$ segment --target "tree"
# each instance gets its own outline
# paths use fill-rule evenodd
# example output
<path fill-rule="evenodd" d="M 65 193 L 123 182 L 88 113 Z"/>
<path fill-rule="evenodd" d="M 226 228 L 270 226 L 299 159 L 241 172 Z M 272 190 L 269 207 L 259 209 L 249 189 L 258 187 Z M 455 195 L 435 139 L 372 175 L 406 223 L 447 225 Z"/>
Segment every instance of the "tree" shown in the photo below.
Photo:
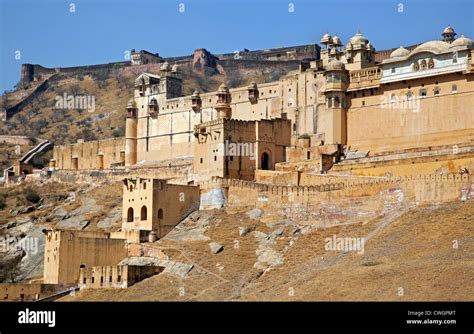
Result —
<path fill-rule="evenodd" d="M 114 138 L 123 137 L 125 135 L 124 130 L 124 128 L 115 128 L 112 133 L 112 135 Z"/>
<path fill-rule="evenodd" d="M 8 261 L 7 263 L 0 267 L 0 282 L 5 282 L 16 283 L 18 280 L 21 273 L 21 271 L 19 267 L 20 261 L 16 260 L 17 261 L 13 260 L 12 261 Z"/>
<path fill-rule="evenodd" d="M 6 206 L 6 199 L 4 195 L 2 194 L 0 194 L 0 210 L 5 208 Z"/>
<path fill-rule="evenodd" d="M 37 133 L 41 133 L 42 130 L 47 126 L 48 126 L 48 122 L 44 119 L 38 119 L 40 120 L 36 120 L 30 123 L 30 128 Z"/>
<path fill-rule="evenodd" d="M 25 197 L 28 202 L 33 203 L 38 203 L 40 200 L 41 199 L 39 195 L 35 190 L 31 188 L 27 188 L 25 193 Z"/>
<path fill-rule="evenodd" d="M 91 73 L 92 77 L 96 80 L 98 87 L 99 88 L 103 88 L 106 86 L 106 82 L 110 75 L 110 69 L 106 68 L 103 68 Z"/>
<path fill-rule="evenodd" d="M 74 84 L 70 86 L 69 91 L 71 95 L 76 96 L 80 95 L 82 90 L 80 86 L 76 84 Z"/>
<path fill-rule="evenodd" d="M 9 98 L 6 91 L 5 91 L 0 100 L 0 111 L 3 112 L 3 110 L 8 109 L 10 107 L 9 102 L 10 104 Z"/>

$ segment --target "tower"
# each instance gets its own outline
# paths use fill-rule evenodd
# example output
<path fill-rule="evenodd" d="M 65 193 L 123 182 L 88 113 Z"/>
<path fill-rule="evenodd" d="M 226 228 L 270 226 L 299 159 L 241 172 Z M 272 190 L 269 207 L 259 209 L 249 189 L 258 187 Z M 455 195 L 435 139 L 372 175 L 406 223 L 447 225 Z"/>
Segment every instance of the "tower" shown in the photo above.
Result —
<path fill-rule="evenodd" d="M 137 105 L 133 98 L 128 102 L 127 109 L 126 125 L 125 142 L 125 165 L 128 166 L 133 165 L 137 163 L 137 111 Z"/>
<path fill-rule="evenodd" d="M 228 87 L 224 84 L 222 84 L 219 88 L 217 92 L 218 102 L 216 107 L 215 108 L 217 112 L 218 119 L 231 118 L 231 105 L 230 107 L 231 99 L 231 95 L 230 95 Z"/>
<path fill-rule="evenodd" d="M 456 34 L 453 28 L 449 25 L 443 30 L 442 37 L 443 35 L 443 41 L 448 42 L 446 43 L 451 43 L 455 40 L 455 36 Z"/>
<path fill-rule="evenodd" d="M 348 84 L 348 75 L 344 64 L 340 61 L 336 59 L 332 59 L 326 67 L 325 78 L 326 76 L 326 87 L 324 93 L 326 101 L 326 112 L 325 137 L 324 135 L 325 144 L 337 144 L 342 145 L 346 143 L 347 139 L 347 128 L 346 121 L 347 103 L 345 94 Z"/>
<path fill-rule="evenodd" d="M 374 48 L 367 38 L 363 36 L 360 32 L 357 32 L 349 41 L 346 45 L 344 51 L 344 55 L 348 65 L 348 70 L 358 70 L 369 67 L 375 66 L 375 50 Z"/>

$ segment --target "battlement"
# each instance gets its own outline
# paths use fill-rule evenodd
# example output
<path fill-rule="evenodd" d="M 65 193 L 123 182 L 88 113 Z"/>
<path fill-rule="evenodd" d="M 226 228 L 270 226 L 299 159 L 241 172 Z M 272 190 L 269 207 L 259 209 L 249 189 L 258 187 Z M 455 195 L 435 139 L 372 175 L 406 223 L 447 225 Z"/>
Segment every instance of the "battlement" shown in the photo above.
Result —
<path fill-rule="evenodd" d="M 274 185 L 255 182 L 251 181 L 213 177 L 210 180 L 199 183 L 200 188 L 205 191 L 217 188 L 227 188 L 237 190 L 243 190 L 248 192 L 267 193 L 270 195 L 284 196 L 291 193 L 297 196 L 307 196 L 311 194 L 318 193 L 346 190 L 348 195 L 352 196 L 354 190 L 372 190 L 378 191 L 382 189 L 388 189 L 397 186 L 409 187 L 422 183 L 436 184 L 442 186 L 443 184 L 459 186 L 463 184 L 467 185 L 474 184 L 474 177 L 467 175 L 451 174 L 449 175 L 417 175 L 413 176 L 382 178 L 376 177 L 371 180 L 361 179 L 363 180 L 352 180 L 345 182 L 338 182 L 315 185 L 300 186 L 294 185 Z"/>

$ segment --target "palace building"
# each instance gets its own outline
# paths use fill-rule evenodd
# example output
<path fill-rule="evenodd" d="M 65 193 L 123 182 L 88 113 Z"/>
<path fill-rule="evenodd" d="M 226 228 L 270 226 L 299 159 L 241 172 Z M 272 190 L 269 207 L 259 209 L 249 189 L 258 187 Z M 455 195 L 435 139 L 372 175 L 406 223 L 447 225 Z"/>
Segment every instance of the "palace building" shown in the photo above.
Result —
<path fill-rule="evenodd" d="M 177 72 L 167 62 L 163 63 L 159 74 L 143 73 L 136 78 L 134 94 L 127 106 L 126 133 L 124 141 L 103 142 L 99 144 L 79 143 L 64 147 L 55 147 L 52 165 L 59 169 L 108 169 L 123 165 L 128 166 L 153 164 L 185 159 L 193 163 L 195 174 L 204 173 L 209 176 L 230 176 L 252 180 L 254 169 L 273 169 L 276 164 L 298 160 L 313 161 L 315 170 L 325 171 L 350 156 L 352 152 L 358 152 L 358 157 L 381 157 L 399 152 L 414 150 L 427 150 L 455 145 L 464 146 L 472 144 L 474 121 L 472 106 L 474 102 L 474 42 L 462 34 L 459 38 L 452 27 L 447 27 L 439 40 L 428 41 L 409 48 L 399 47 L 389 54 L 385 51 L 379 54 L 369 40 L 358 32 L 344 45 L 339 37 L 326 33 L 321 39 L 320 58 L 301 61 L 300 70 L 289 72 L 278 81 L 232 88 L 222 85 L 217 92 L 200 93 L 197 89 L 191 96 L 182 96 L 182 82 Z M 249 159 L 219 158 L 218 148 L 247 143 L 257 145 L 255 162 L 241 164 Z M 76 154 L 87 145 L 95 148 L 93 153 L 83 156 Z"/>

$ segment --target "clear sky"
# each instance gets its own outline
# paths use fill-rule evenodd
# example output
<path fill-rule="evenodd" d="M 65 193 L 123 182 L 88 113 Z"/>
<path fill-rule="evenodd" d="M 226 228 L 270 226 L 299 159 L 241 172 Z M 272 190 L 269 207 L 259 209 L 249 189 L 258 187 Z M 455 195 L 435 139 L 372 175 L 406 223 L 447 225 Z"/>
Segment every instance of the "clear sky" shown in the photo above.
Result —
<path fill-rule="evenodd" d="M 205 48 L 214 53 L 232 52 L 246 48 L 251 50 L 314 43 L 318 43 L 324 32 L 340 35 L 344 44 L 359 28 L 377 50 L 413 44 L 432 39 L 439 39 L 441 31 L 449 24 L 453 26 L 458 34 L 464 33 L 467 37 L 474 38 L 474 0 L 468 0 L 256 0 L 15 0 L 0 0 L 0 93 L 11 87 L 20 80 L 21 63 L 41 64 L 46 67 L 61 67 L 105 63 L 124 60 L 125 51 L 133 48 L 157 52 L 164 56 L 190 55 L 195 48 Z M 75 12 L 70 12 L 72 2 L 75 6 Z M 403 4 L 403 11 L 399 12 L 399 3 Z"/>

